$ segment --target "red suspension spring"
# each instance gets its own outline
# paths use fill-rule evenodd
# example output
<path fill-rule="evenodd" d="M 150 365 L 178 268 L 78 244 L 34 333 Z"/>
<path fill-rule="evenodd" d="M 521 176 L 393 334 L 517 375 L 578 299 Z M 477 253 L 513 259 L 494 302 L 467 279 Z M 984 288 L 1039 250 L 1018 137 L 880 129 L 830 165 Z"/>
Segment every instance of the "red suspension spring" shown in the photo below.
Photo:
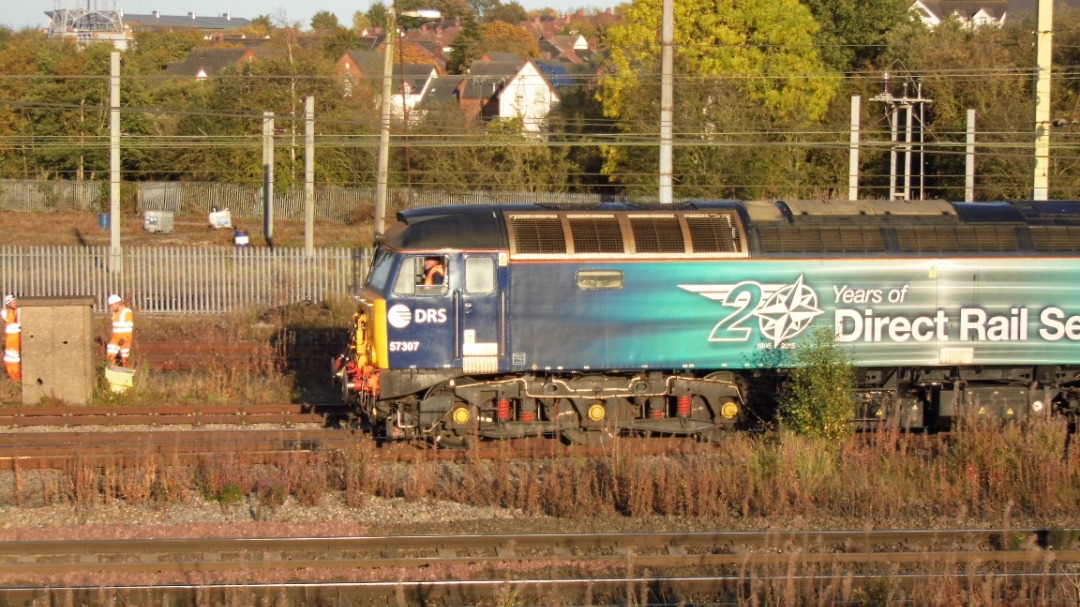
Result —
<path fill-rule="evenodd" d="M 651 419 L 662 419 L 664 416 L 664 409 L 661 403 L 656 402 L 656 398 L 650 400 L 648 407 L 648 414 Z"/>
<path fill-rule="evenodd" d="M 679 417 L 689 417 L 691 412 L 692 397 L 688 395 L 682 395 L 677 398 L 676 408 L 676 412 Z"/>
<path fill-rule="evenodd" d="M 500 421 L 506 421 L 510 419 L 511 411 L 509 399 L 500 399 L 497 404 L 497 419 Z"/>

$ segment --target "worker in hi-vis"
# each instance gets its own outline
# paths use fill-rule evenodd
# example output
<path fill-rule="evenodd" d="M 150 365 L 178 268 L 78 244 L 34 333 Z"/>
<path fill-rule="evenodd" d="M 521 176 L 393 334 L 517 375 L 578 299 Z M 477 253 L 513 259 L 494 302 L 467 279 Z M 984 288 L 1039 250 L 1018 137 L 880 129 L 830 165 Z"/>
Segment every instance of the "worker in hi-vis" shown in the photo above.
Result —
<path fill-rule="evenodd" d="M 131 309 L 124 304 L 120 296 L 114 294 L 109 296 L 107 302 L 112 315 L 110 340 L 106 347 L 106 357 L 109 362 L 121 367 L 128 367 L 133 337 L 133 315 Z"/>

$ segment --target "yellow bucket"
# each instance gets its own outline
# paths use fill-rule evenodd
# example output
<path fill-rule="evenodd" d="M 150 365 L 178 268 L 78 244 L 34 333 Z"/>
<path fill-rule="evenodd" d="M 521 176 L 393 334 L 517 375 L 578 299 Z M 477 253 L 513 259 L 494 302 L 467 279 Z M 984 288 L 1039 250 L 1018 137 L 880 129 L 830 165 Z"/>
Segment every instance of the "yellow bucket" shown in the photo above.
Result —
<path fill-rule="evenodd" d="M 135 370 L 114 365 L 108 365 L 105 370 L 105 376 L 113 393 L 122 393 L 132 387 Z"/>

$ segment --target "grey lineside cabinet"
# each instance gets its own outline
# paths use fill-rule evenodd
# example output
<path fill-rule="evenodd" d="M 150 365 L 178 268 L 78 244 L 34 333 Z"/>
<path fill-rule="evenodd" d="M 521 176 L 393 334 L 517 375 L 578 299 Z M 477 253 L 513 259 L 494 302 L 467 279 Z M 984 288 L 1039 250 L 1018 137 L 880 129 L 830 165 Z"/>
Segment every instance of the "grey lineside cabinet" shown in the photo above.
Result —
<path fill-rule="evenodd" d="M 69 404 L 90 405 L 96 378 L 94 366 L 92 312 L 94 301 L 93 297 L 20 297 L 22 345 L 21 355 L 22 367 L 22 402 L 26 405 L 39 404 L 43 398 L 57 399 Z"/>

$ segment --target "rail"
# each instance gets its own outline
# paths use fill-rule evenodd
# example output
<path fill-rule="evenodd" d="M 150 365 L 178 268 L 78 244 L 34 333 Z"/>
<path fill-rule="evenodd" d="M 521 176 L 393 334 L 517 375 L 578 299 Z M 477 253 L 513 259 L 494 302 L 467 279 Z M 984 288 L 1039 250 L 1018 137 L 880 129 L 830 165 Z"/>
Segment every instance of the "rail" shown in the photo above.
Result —
<path fill-rule="evenodd" d="M 806 587 L 826 603 L 885 583 L 908 586 L 946 581 L 971 586 L 985 580 L 994 592 L 1011 592 L 1025 577 L 1034 580 L 1027 591 L 1039 593 L 1059 584 L 1066 592 L 1080 555 L 1074 547 L 1047 544 L 1056 532 L 1075 539 L 1078 530 L 1032 529 L 999 529 L 655 532 L 651 533 L 478 534 L 341 537 L 230 537 L 167 539 L 105 539 L 0 542 L 0 579 L 17 581 L 0 590 L 0 597 L 9 600 L 31 596 L 75 596 L 92 588 L 100 598 L 102 592 L 176 592 L 179 587 L 203 591 L 241 576 L 247 588 L 274 588 L 286 595 L 315 583 L 345 596 L 387 600 L 432 600 L 436 595 L 463 604 L 511 591 L 520 598 L 542 600 L 545 592 L 559 591 L 579 597 L 592 591 L 619 594 L 694 593 L 763 592 L 771 582 L 782 588 Z M 130 575 L 157 575 L 153 584 L 129 585 Z M 284 575 L 295 581 L 285 584 L 272 582 Z M 1010 567 L 1022 563 L 1020 572 Z"/>

